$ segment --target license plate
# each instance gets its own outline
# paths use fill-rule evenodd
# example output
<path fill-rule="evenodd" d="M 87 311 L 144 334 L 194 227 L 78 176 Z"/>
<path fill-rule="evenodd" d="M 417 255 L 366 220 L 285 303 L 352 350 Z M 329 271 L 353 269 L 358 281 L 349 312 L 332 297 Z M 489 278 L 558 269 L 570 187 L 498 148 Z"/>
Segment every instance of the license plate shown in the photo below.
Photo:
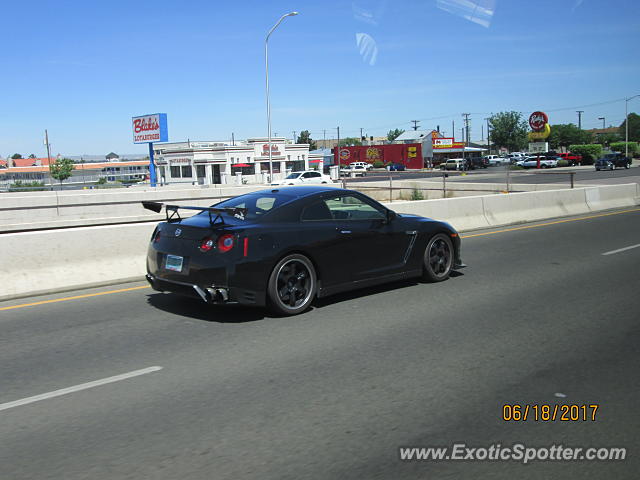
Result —
<path fill-rule="evenodd" d="M 179 256 L 171 255 L 166 255 L 165 269 L 179 272 L 182 270 L 183 262 L 183 257 Z"/>

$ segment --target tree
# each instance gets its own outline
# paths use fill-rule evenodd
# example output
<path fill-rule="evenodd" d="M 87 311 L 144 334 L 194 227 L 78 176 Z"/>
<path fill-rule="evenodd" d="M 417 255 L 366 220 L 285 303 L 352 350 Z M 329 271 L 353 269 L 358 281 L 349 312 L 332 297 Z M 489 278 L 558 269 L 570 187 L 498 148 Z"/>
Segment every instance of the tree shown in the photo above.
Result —
<path fill-rule="evenodd" d="M 305 131 L 301 131 L 296 141 L 297 144 L 308 144 L 309 146 L 309 150 L 313 150 L 317 149 L 317 145 L 315 141 L 310 137 L 310 132 L 307 130 L 303 130 Z"/>
<path fill-rule="evenodd" d="M 397 129 L 391 130 L 389 131 L 387 135 L 387 140 L 391 142 L 395 140 L 398 137 L 405 132 L 405 130 L 396 128 Z"/>
<path fill-rule="evenodd" d="M 575 154 L 580 154 L 582 157 L 581 165 L 592 165 L 596 159 L 600 158 L 602 154 L 602 146 L 598 144 L 590 144 L 588 145 L 570 145 L 569 148 L 570 151 Z"/>
<path fill-rule="evenodd" d="M 31 153 L 33 154 L 31 154 L 27 157 L 30 159 L 34 159 L 36 158 L 35 154 Z"/>
<path fill-rule="evenodd" d="M 50 165 L 50 173 L 51 177 L 57 180 L 61 183 L 66 179 L 70 177 L 73 170 L 75 168 L 72 160 L 68 158 L 64 158 L 60 159 L 57 159 L 54 163 Z"/>
<path fill-rule="evenodd" d="M 339 141 L 339 146 L 361 146 L 363 142 L 359 139 L 354 137 L 347 137 Z"/>
<path fill-rule="evenodd" d="M 23 158 L 21 154 L 17 153 L 16 153 L 11 156 L 12 159 L 21 159 Z"/>
<path fill-rule="evenodd" d="M 620 138 L 619 134 L 615 133 L 599 133 L 601 134 L 596 134 L 595 139 L 592 143 L 600 144 L 606 146 L 610 145 L 612 143 L 619 142 Z"/>
<path fill-rule="evenodd" d="M 592 142 L 592 133 L 579 129 L 573 122 L 568 124 L 559 124 L 551 126 L 551 133 L 548 139 L 551 149 L 557 149 L 561 147 L 567 147 L 573 144 L 587 144 Z"/>
<path fill-rule="evenodd" d="M 629 127 L 628 134 L 628 140 L 633 141 L 640 142 L 640 115 L 631 112 L 628 116 Z M 625 140 L 626 119 L 619 127 L 619 133 L 622 139 Z"/>
<path fill-rule="evenodd" d="M 522 118 L 522 114 L 514 111 L 502 112 L 492 115 L 489 120 L 491 131 L 491 138 L 494 144 L 498 147 L 505 147 L 510 151 L 514 151 L 521 150 L 527 143 L 527 122 Z"/>

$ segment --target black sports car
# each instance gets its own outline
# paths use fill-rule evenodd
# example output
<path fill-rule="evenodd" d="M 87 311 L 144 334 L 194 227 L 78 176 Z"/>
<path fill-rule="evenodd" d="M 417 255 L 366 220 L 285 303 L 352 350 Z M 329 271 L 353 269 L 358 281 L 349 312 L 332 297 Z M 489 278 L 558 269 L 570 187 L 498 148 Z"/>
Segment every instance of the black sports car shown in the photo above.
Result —
<path fill-rule="evenodd" d="M 453 269 L 464 267 L 460 259 L 460 239 L 455 229 L 446 223 L 412 215 L 398 214 L 359 192 L 329 187 L 302 186 L 263 190 L 228 199 L 211 207 L 187 207 L 143 201 L 144 207 L 159 212 L 164 206 L 168 220 L 158 224 L 152 236 L 147 255 L 147 278 L 153 289 L 198 297 L 207 303 L 270 306 L 278 313 L 291 315 L 303 312 L 315 298 L 400 279 L 422 276 L 426 281 L 437 282 L 446 280 Z M 182 219 L 178 212 L 183 209 L 200 211 L 195 215 Z"/>

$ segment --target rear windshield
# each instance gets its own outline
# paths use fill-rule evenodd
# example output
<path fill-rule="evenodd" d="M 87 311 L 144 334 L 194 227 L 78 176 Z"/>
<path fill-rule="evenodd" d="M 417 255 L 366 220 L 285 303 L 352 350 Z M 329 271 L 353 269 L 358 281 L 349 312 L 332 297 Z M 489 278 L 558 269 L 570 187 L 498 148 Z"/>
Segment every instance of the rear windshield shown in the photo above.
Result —
<path fill-rule="evenodd" d="M 267 193 L 250 193 L 229 199 L 214 205 L 214 207 L 226 208 L 235 207 L 249 209 L 244 218 L 246 220 L 254 220 L 259 218 L 274 209 L 296 198 L 288 195 Z M 203 211 L 203 214 L 209 214 Z"/>

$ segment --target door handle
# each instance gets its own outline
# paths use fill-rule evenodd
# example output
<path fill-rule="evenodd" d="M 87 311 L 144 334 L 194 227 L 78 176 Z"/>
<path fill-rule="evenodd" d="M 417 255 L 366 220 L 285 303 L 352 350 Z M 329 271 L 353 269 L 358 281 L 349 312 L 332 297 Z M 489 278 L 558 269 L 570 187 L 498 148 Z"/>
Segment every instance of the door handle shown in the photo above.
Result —
<path fill-rule="evenodd" d="M 350 234 L 353 232 L 350 230 L 346 230 L 338 229 L 339 233 L 342 234 Z"/>

